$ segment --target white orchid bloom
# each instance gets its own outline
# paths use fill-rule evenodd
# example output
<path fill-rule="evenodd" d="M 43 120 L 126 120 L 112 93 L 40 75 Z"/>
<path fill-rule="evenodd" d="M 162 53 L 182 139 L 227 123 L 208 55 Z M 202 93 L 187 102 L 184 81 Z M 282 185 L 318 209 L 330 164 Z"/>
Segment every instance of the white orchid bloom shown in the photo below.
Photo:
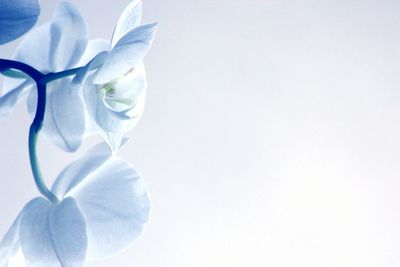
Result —
<path fill-rule="evenodd" d="M 26 266 L 33 267 L 76 267 L 85 266 L 86 262 L 105 258 L 125 250 L 141 233 L 149 217 L 150 202 L 146 187 L 140 176 L 130 164 L 123 160 L 114 156 L 108 146 L 103 143 L 90 150 L 85 156 L 66 167 L 57 178 L 51 190 L 59 198 L 59 203 L 53 203 L 42 197 L 37 197 L 25 205 L 12 226 L 0 244 L 0 267 L 8 267 L 18 254 L 23 256 Z M 21 257 L 17 260 L 21 261 Z"/>
<path fill-rule="evenodd" d="M 87 43 L 87 33 L 85 21 L 76 8 L 67 2 L 62 2 L 58 7 L 50 23 L 45 24 L 34 29 L 28 33 L 19 45 L 14 56 L 15 60 L 23 62 L 31 66 L 44 73 L 57 72 L 76 67 L 86 49 Z M 71 82 L 71 78 L 64 78 L 47 84 L 47 98 L 46 111 L 42 133 L 55 144 L 64 150 L 71 152 L 76 150 L 80 146 L 85 130 L 84 104 L 77 90 L 72 90 Z M 0 98 L 0 118 L 11 112 L 16 104 L 24 96 L 29 93 L 28 104 L 28 109 L 31 115 L 34 115 L 36 108 L 36 99 L 37 93 L 34 82 L 28 78 L 22 79 L 5 78 L 3 85 L 3 94 Z"/>
<path fill-rule="evenodd" d="M 87 42 L 87 33 L 84 20 L 77 10 L 70 4 L 66 2 L 61 3 L 56 12 L 51 23 L 39 27 L 30 32 L 21 43 L 15 55 L 15 59 L 30 65 L 44 73 L 62 71 L 73 67 L 85 66 L 75 78 L 63 78 L 50 83 L 47 87 L 48 98 L 44 122 L 43 134 L 54 143 L 65 151 L 72 152 L 79 148 L 83 138 L 94 133 L 100 133 L 114 151 L 119 148 L 124 134 L 135 126 L 143 111 L 147 84 L 142 60 L 150 47 L 155 35 L 156 23 L 140 25 L 142 4 L 140 0 L 135 0 L 129 4 L 120 17 L 112 37 L 111 42 L 99 39 Z M 8 114 L 22 97 L 29 92 L 28 105 L 29 112 L 33 115 L 36 108 L 36 90 L 32 90 L 33 81 L 7 78 L 4 84 L 4 92 L 0 99 L 0 117 Z M 78 88 L 83 88 L 84 104 L 80 93 Z M 93 71 L 94 61 L 97 65 Z M 96 60 L 91 60 L 97 56 Z"/>
<path fill-rule="evenodd" d="M 86 104 L 86 108 L 95 128 L 105 139 L 113 150 L 118 149 L 125 133 L 135 126 L 142 114 L 145 100 L 146 89 L 147 85 L 145 71 L 142 61 L 150 47 L 154 38 L 157 23 L 140 25 L 142 5 L 141 1 L 137 0 L 130 3 L 123 12 L 119 19 L 110 42 L 103 40 L 98 40 L 90 41 L 84 59 L 92 57 L 101 51 L 106 51 L 103 64 L 96 70 L 88 75 L 84 84 L 84 97 Z"/>

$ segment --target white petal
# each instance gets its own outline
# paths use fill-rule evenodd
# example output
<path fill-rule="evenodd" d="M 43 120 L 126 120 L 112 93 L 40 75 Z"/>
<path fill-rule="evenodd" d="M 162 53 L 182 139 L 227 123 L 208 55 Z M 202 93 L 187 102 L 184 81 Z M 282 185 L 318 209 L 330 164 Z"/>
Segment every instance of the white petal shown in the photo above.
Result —
<path fill-rule="evenodd" d="M 27 80 L 21 84 L 14 89 L 5 94 L 0 97 L 0 118 L 2 118 L 12 112 L 15 106 L 32 88 L 33 87 L 31 82 Z"/>
<path fill-rule="evenodd" d="M 80 147 L 85 131 L 85 120 L 84 105 L 79 93 L 80 84 L 75 84 L 66 80 L 60 87 L 55 89 L 49 99 L 51 107 L 47 112 L 50 113 L 53 119 L 58 135 L 62 138 L 64 150 L 71 152 L 76 151 L 76 149 Z"/>
<path fill-rule="evenodd" d="M 55 251 L 63 267 L 74 267 L 85 266 L 87 247 L 87 236 L 85 220 L 80 211 L 75 200 L 71 198 L 67 198 L 55 207 L 54 205 L 50 211 L 48 219 L 49 227 L 49 232 L 51 236 Z"/>
<path fill-rule="evenodd" d="M 104 84 L 125 74 L 139 63 L 140 63 L 147 52 L 149 50 L 155 35 L 155 31 L 158 23 L 153 23 L 151 24 L 142 25 L 133 29 L 124 35 L 116 44 L 109 54 L 103 65 L 99 70 L 94 79 L 94 83 L 99 84 Z"/>
<path fill-rule="evenodd" d="M 102 136 L 109 146 L 113 152 L 117 152 L 121 146 L 122 140 L 125 138 L 124 133 L 120 132 L 115 133 L 111 132 L 100 131 L 100 135 Z"/>
<path fill-rule="evenodd" d="M 107 161 L 112 155 L 110 150 L 105 143 L 100 143 L 91 149 L 82 157 L 78 160 L 72 163 L 62 171 L 54 183 L 51 191 L 60 199 L 62 199 L 66 193 L 72 190 L 81 183 L 82 183 L 85 178 L 95 171 Z"/>
<path fill-rule="evenodd" d="M 54 15 L 50 30 L 51 34 L 50 51 L 51 58 L 50 59 L 50 63 L 52 71 L 61 71 L 76 65 L 78 63 L 86 48 L 87 42 L 87 31 L 84 19 L 76 8 L 71 4 L 67 2 L 62 2 L 58 7 Z"/>
<path fill-rule="evenodd" d="M 85 265 L 87 242 L 86 228 L 84 220 L 74 200 L 70 198 L 65 199 L 61 203 L 54 205 L 42 198 L 36 198 L 27 204 L 21 216 L 20 233 L 20 240 L 22 251 L 26 260 L 27 266 L 34 267 L 53 267 L 57 266 L 68 267 L 79 267 Z"/>
<path fill-rule="evenodd" d="M 65 191 L 67 197 L 73 197 L 76 201 L 86 221 L 88 237 L 88 259 L 94 260 L 104 258 L 124 250 L 140 235 L 149 217 L 150 206 L 150 202 L 146 187 L 140 176 L 130 164 L 116 157 L 110 157 L 105 161 L 99 160 L 99 158 L 92 160 L 95 155 L 91 150 L 88 155 L 67 167 L 63 174 L 57 178 L 55 187 L 62 188 L 56 191 L 60 192 Z M 102 151 L 97 147 L 97 153 L 104 155 L 110 155 L 110 150 L 104 146 Z M 83 173 L 78 173 L 80 168 Z M 81 177 L 78 179 L 73 177 Z"/>
<path fill-rule="evenodd" d="M 76 151 L 80 146 L 85 133 L 85 114 L 83 101 L 79 93 L 79 84 L 75 84 L 69 79 L 63 79 L 47 84 L 47 96 L 46 109 L 42 131 L 43 135 L 53 143 L 65 151 L 70 152 Z M 32 117 L 36 110 L 37 92 L 33 89 L 28 99 L 28 110 L 31 114 Z"/>
<path fill-rule="evenodd" d="M 89 63 L 95 56 L 101 52 L 105 51 L 109 51 L 110 47 L 110 41 L 103 39 L 93 39 L 95 40 L 90 40 L 87 45 L 86 49 L 78 65 L 83 66 Z"/>
<path fill-rule="evenodd" d="M 124 36 L 127 32 L 140 25 L 142 13 L 142 1 L 140 0 L 134 0 L 126 7 L 122 13 L 114 30 L 112 38 L 112 42 L 111 46 L 114 47 L 118 40 Z"/>
<path fill-rule="evenodd" d="M 0 267 L 7 267 L 20 248 L 19 236 L 21 212 L 16 219 L 7 233 L 4 237 L 0 244 Z"/>
<path fill-rule="evenodd" d="M 98 89 L 99 86 L 92 83 L 91 78 L 86 81 L 84 92 L 84 97 L 89 115 L 98 127 L 97 130 L 107 142 L 114 151 L 117 151 L 119 147 L 124 134 L 135 126 L 139 120 L 143 112 L 145 100 L 145 96 L 147 84 L 143 65 L 141 61 L 133 72 L 118 80 L 115 85 L 116 88 L 114 98 L 110 97 L 106 98 L 104 91 Z M 125 99 L 128 104 L 118 104 L 118 98 Z"/>
<path fill-rule="evenodd" d="M 18 61 L 28 64 L 41 71 L 50 71 L 49 67 L 50 57 L 50 23 L 47 23 L 34 29 L 27 33 L 18 46 L 15 53 L 13 58 Z"/>

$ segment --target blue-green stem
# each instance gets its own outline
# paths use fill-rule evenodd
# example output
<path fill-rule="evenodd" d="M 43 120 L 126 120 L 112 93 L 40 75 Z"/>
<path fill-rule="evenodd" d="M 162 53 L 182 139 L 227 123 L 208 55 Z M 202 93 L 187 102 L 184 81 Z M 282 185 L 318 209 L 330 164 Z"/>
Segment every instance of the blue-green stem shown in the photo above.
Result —
<path fill-rule="evenodd" d="M 60 72 L 44 74 L 29 65 L 17 61 L 0 59 L 0 72 L 4 72 L 10 69 L 18 70 L 28 75 L 35 81 L 37 89 L 37 107 L 34 119 L 30 127 L 29 134 L 29 153 L 31 168 L 35 183 L 40 193 L 53 203 L 58 203 L 59 201 L 53 192 L 49 190 L 44 181 L 40 170 L 37 155 L 37 141 L 39 133 L 42 127 L 45 113 L 46 101 L 46 85 L 50 82 L 65 77 L 76 74 L 81 68 L 70 69 Z"/>

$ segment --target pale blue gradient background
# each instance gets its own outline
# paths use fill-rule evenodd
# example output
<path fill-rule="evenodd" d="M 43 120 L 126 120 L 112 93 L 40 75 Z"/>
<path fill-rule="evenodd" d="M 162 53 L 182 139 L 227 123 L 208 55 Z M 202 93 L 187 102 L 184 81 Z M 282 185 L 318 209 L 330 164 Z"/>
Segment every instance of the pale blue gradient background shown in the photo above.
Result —
<path fill-rule="evenodd" d="M 323 1 L 268 0 L 248 1 L 241 0 L 221 1 L 166 1 L 144 0 L 144 21 L 160 21 L 159 33 L 146 60 L 149 84 L 146 110 L 128 145 L 120 154 L 137 166 L 147 181 L 153 200 L 152 220 L 142 238 L 126 252 L 103 262 L 89 264 L 89 267 L 247 267 L 400 267 L 400 74 L 400 1 L 369 0 Z M 13 115 L 0 123 L 2 184 L 0 188 L 0 234 L 5 233 L 22 206 L 37 193 L 30 175 L 26 148 L 29 120 L 23 103 Z M 87 19 L 92 37 L 109 37 L 120 13 L 129 1 L 74 0 Z M 49 183 L 73 156 L 64 154 L 43 140 L 39 149 Z M 42 0 L 43 12 L 41 21 L 48 20 L 58 1 Z M 1 57 L 10 57 L 17 42 L 0 48 Z M 80 152 L 84 151 L 100 139 L 92 139 Z"/>

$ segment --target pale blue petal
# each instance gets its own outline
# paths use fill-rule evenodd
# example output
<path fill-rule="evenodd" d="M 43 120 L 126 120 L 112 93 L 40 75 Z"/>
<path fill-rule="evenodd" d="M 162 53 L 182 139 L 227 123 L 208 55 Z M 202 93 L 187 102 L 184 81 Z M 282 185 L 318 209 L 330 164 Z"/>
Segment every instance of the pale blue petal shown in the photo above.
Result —
<path fill-rule="evenodd" d="M 96 56 L 100 53 L 106 51 L 107 53 L 110 49 L 110 41 L 103 39 L 93 39 L 95 40 L 90 40 L 87 45 L 86 49 L 78 65 L 83 66 L 87 64 Z"/>
<path fill-rule="evenodd" d="M 15 60 L 23 62 L 41 71 L 46 72 L 51 71 L 49 66 L 50 58 L 50 23 L 47 23 L 38 27 L 37 27 L 28 33 L 22 40 L 18 46 L 13 57 Z"/>
<path fill-rule="evenodd" d="M 85 133 L 85 119 L 84 104 L 79 93 L 79 89 L 80 85 L 68 80 L 64 80 L 58 88 L 55 88 L 48 100 L 49 100 L 49 109 L 46 111 L 53 122 L 52 123 L 55 127 L 56 132 L 62 141 L 60 147 L 69 152 L 74 152 L 80 147 Z M 44 128 L 45 130 L 47 120 L 44 120 Z M 51 134 L 48 138 L 52 138 L 53 134 Z"/>
<path fill-rule="evenodd" d="M 60 148 L 67 152 L 74 152 L 80 147 L 85 133 L 85 115 L 84 104 L 79 93 L 80 84 L 75 84 L 69 79 L 63 79 L 51 83 L 47 85 L 47 93 L 46 112 L 44 118 L 43 127 L 41 133 L 49 140 Z M 28 110 L 32 117 L 34 116 L 36 109 L 37 94 L 36 90 L 32 90 L 28 98 Z"/>
<path fill-rule="evenodd" d="M 27 204 L 21 216 L 20 231 L 20 242 L 22 250 L 26 260 L 27 266 L 32 267 L 80 267 L 85 265 L 87 246 L 87 238 L 85 221 L 74 200 L 70 198 L 65 199 L 60 203 L 55 205 L 42 198 L 36 198 Z"/>
<path fill-rule="evenodd" d="M 141 61 L 136 68 L 128 75 L 126 75 L 117 81 L 114 88 L 116 88 L 114 98 L 110 97 L 106 98 L 104 90 L 99 90 L 100 86 L 94 84 L 89 78 L 85 84 L 84 97 L 89 115 L 98 127 L 97 130 L 115 152 L 118 148 L 121 141 L 125 133 L 133 128 L 139 120 L 143 112 L 145 100 L 145 96 L 147 84 L 146 80 L 144 67 Z M 126 99 L 128 103 L 123 104 L 119 103 L 118 99 Z"/>
<path fill-rule="evenodd" d="M 94 57 L 90 56 L 90 60 L 77 74 L 72 81 L 73 85 L 79 86 L 79 92 L 81 93 L 86 85 L 86 80 L 90 74 L 92 77 L 91 72 L 102 65 L 108 53 L 104 51 L 95 55 Z M 95 123 L 92 119 L 87 108 L 84 108 L 85 126 L 85 131 L 84 135 L 86 136 L 91 135 L 97 132 Z M 101 42 L 95 42 L 98 44 L 93 46 L 97 47 L 89 52 L 92 53 L 97 50 L 102 51 L 100 48 L 105 44 Z M 89 42 L 89 47 L 91 46 Z"/>
<path fill-rule="evenodd" d="M 11 113 L 14 109 L 15 106 L 29 91 L 33 87 L 31 82 L 27 80 L 21 84 L 14 89 L 5 94 L 0 97 L 0 119 L 6 116 Z"/>
<path fill-rule="evenodd" d="M 100 143 L 91 149 L 82 157 L 78 160 L 72 163 L 62 171 L 54 183 L 51 191 L 61 200 L 67 192 L 72 190 L 81 183 L 83 182 L 83 180 L 93 172 L 94 172 L 108 160 L 112 155 L 111 151 L 105 143 Z"/>
<path fill-rule="evenodd" d="M 100 135 L 102 136 L 109 146 L 113 152 L 117 152 L 121 146 L 122 141 L 125 137 L 123 132 L 119 132 L 113 133 L 115 132 L 110 132 L 100 131 Z"/>
<path fill-rule="evenodd" d="M 132 242 L 138 238 L 149 218 L 150 206 L 150 202 L 146 187 L 142 179 L 135 169 L 128 163 L 114 156 L 104 161 L 98 158 L 93 161 L 94 154 L 91 150 L 88 155 L 67 167 L 63 174 L 57 178 L 56 185 L 58 192 L 66 191 L 66 197 L 71 197 L 75 199 L 81 212 L 86 221 L 88 238 L 88 259 L 92 260 L 104 258 L 120 252 L 126 249 Z M 110 155 L 110 150 L 103 146 L 103 152 L 97 147 L 97 153 L 104 155 Z M 78 170 L 81 169 L 83 176 Z M 74 177 L 80 177 L 78 180 Z"/>
<path fill-rule="evenodd" d="M 59 204 L 51 209 L 48 217 L 49 229 L 48 229 L 51 236 L 55 251 L 62 266 L 65 267 L 76 267 L 85 266 L 88 243 L 87 233 L 85 221 L 79 209 L 75 200 L 71 198 L 66 198 Z"/>
<path fill-rule="evenodd" d="M 143 58 L 149 49 L 155 36 L 155 32 L 157 27 L 157 23 L 150 24 L 142 25 L 133 29 L 124 35 L 116 44 L 109 54 L 103 65 L 99 70 L 94 79 L 94 83 L 99 84 L 103 84 L 120 77 L 137 65 Z"/>
<path fill-rule="evenodd" d="M 51 22 L 40 26 L 29 32 L 21 42 L 16 51 L 14 59 L 28 64 L 43 72 L 50 72 L 61 71 L 76 65 L 80 59 L 86 48 L 87 40 L 87 33 L 85 21 L 79 13 L 77 9 L 67 2 L 62 2 L 58 7 Z"/>
<path fill-rule="evenodd" d="M 42 198 L 35 198 L 26 205 L 21 215 L 20 232 L 20 242 L 23 253 L 30 267 L 60 266 L 57 256 L 54 250 L 51 237 L 49 232 L 48 215 L 51 208 L 51 203 Z"/>
<path fill-rule="evenodd" d="M 123 121 L 127 119 L 126 115 L 107 109 L 97 91 L 96 85 L 92 84 L 91 79 L 89 79 L 85 87 L 84 96 L 88 113 L 95 126 L 95 130 L 104 138 L 109 145 L 112 150 L 116 152 L 119 147 L 123 137 L 124 127 L 123 129 L 124 123 Z"/>
<path fill-rule="evenodd" d="M 0 44 L 3 44 L 12 41 L 16 39 L 25 33 L 33 27 L 37 20 L 40 13 L 40 8 L 39 4 L 37 0 L 0 0 Z"/>
<path fill-rule="evenodd" d="M 0 243 L 0 267 L 7 267 L 10 261 L 20 248 L 20 246 L 19 237 L 21 212 L 16 219 L 9 230 L 4 237 Z"/>
<path fill-rule="evenodd" d="M 52 71 L 61 71 L 76 65 L 85 51 L 87 43 L 87 33 L 86 24 L 84 19 L 76 8 L 70 2 L 62 2 L 58 7 L 54 15 L 50 30 L 51 34 L 50 51 L 51 55 L 50 64 Z"/>
<path fill-rule="evenodd" d="M 140 25 L 142 13 L 142 1 L 140 0 L 134 0 L 126 7 L 122 13 L 114 30 L 112 38 L 112 46 L 113 48 L 118 41 L 118 40 L 124 36 L 127 32 Z"/>

